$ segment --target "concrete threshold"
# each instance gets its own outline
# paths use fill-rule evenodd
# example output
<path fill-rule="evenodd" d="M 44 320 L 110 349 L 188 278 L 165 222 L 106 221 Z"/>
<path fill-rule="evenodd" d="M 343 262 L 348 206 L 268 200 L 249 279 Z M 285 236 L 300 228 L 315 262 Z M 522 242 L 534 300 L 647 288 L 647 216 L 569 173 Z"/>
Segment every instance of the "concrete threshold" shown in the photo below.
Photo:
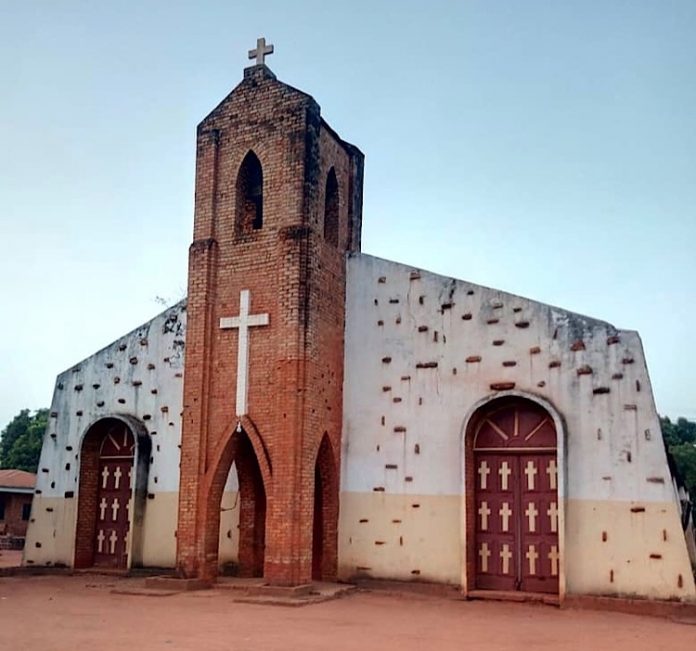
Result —
<path fill-rule="evenodd" d="M 144 582 L 146 590 L 150 590 L 171 591 L 172 593 L 193 591 L 200 590 L 209 589 L 213 586 L 211 582 L 196 578 L 181 578 L 173 576 L 164 575 L 160 576 L 147 577 Z"/>
<path fill-rule="evenodd" d="M 314 604 L 338 598 L 354 590 L 355 586 L 349 584 L 320 582 L 295 586 L 279 586 L 266 584 L 262 579 L 225 578 L 218 579 L 214 587 L 218 590 L 229 591 L 235 602 L 257 604 L 296 607 Z"/>
<path fill-rule="evenodd" d="M 486 600 L 516 602 L 529 603 L 540 603 L 545 605 L 560 606 L 560 601 L 558 595 L 541 593 L 532 593 L 516 591 L 478 590 L 468 591 L 467 599 L 478 600 Z"/>
<path fill-rule="evenodd" d="M 266 584 L 262 578 L 219 577 L 216 582 L 209 582 L 198 579 L 186 579 L 169 576 L 146 577 L 143 587 L 130 586 L 112 589 L 111 593 L 136 596 L 163 597 L 192 591 L 213 589 L 220 592 L 227 592 L 235 602 L 244 603 L 297 607 L 319 603 L 340 597 L 355 589 L 354 585 L 338 583 L 317 582 L 298 586 L 280 586 Z"/>

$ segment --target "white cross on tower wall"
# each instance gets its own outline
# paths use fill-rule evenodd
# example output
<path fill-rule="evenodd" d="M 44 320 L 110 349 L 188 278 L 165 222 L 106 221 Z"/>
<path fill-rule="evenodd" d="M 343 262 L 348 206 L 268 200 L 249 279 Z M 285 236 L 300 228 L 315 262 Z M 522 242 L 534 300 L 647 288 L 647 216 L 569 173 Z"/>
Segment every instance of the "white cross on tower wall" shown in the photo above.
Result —
<path fill-rule="evenodd" d="M 269 313 L 253 315 L 249 314 L 250 306 L 250 291 L 245 289 L 240 292 L 240 316 L 220 318 L 220 329 L 239 329 L 237 363 L 236 415 L 240 417 L 247 414 L 247 399 L 249 364 L 249 327 L 269 325 Z"/>
<path fill-rule="evenodd" d="M 100 529 L 97 537 L 98 545 L 98 553 L 102 553 L 103 549 L 103 544 L 106 538 L 104 531 Z"/>
<path fill-rule="evenodd" d="M 117 520 L 118 512 L 120 508 L 120 506 L 118 498 L 115 498 L 113 502 L 111 507 L 112 511 L 112 518 L 115 522 Z"/>
<path fill-rule="evenodd" d="M 107 482 L 110 475 L 109 469 L 105 466 L 101 474 L 102 480 L 102 489 L 106 489 L 107 485 Z"/>
<path fill-rule="evenodd" d="M 115 546 L 118 539 L 118 538 L 117 534 L 115 530 L 112 530 L 109 538 L 110 548 L 110 554 L 114 554 L 115 552 Z"/>
<path fill-rule="evenodd" d="M 272 54 L 274 51 L 274 47 L 272 44 L 266 45 L 265 36 L 257 39 L 256 49 L 249 50 L 248 54 L 248 58 L 252 60 L 256 58 L 256 65 L 261 65 L 265 64 L 265 56 Z"/>
<path fill-rule="evenodd" d="M 115 485 L 115 489 L 118 490 L 120 486 L 120 479 L 122 476 L 122 472 L 120 466 L 117 466 L 114 473 Z"/>

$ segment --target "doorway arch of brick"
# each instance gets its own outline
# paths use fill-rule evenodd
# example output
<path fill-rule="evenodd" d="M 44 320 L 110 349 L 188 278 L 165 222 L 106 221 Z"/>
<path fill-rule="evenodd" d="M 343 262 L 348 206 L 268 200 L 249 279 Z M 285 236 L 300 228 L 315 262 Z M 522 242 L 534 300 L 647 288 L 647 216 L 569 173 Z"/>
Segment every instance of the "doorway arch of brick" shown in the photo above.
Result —
<path fill-rule="evenodd" d="M 217 446 L 211 463 L 200 486 L 200 500 L 203 506 L 197 520 L 193 523 L 196 528 L 195 544 L 193 548 L 184 547 L 178 535 L 177 564 L 179 573 L 184 577 L 192 573 L 207 581 L 214 581 L 218 575 L 220 512 L 224 489 L 231 467 L 235 464 L 239 486 L 240 509 L 238 562 L 240 577 L 264 576 L 267 501 L 272 479 L 270 461 L 264 441 L 251 420 L 245 416 L 240 419 Z M 179 526 L 192 520 L 183 517 L 187 508 L 185 494 L 180 491 Z"/>
<path fill-rule="evenodd" d="M 312 553 L 312 578 L 316 581 L 335 581 L 337 573 L 338 522 L 339 502 L 339 486 L 336 456 L 328 433 L 324 433 L 317 451 L 314 475 L 314 501 Z"/>
<path fill-rule="evenodd" d="M 461 589 L 464 594 L 470 594 L 476 590 L 476 520 L 475 493 L 477 476 L 474 458 L 474 438 L 478 424 L 489 413 L 506 405 L 529 405 L 533 408 L 545 410 L 552 421 L 556 434 L 558 533 L 558 597 L 561 602 L 565 598 L 566 589 L 565 546 L 566 459 L 567 441 L 567 430 L 564 418 L 551 402 L 542 397 L 530 393 L 514 390 L 502 392 L 487 396 L 477 402 L 471 407 L 463 421 L 461 430 L 462 452 L 462 481 L 463 493 L 461 519 L 462 560 Z"/>
<path fill-rule="evenodd" d="M 151 439 L 144 424 L 133 417 L 115 414 L 100 418 L 90 424 L 82 434 L 77 459 L 79 465 L 77 498 L 78 502 L 75 533 L 74 567 L 85 568 L 94 566 L 97 553 L 97 531 L 98 517 L 102 515 L 98 499 L 102 485 L 100 481 L 100 466 L 106 462 L 100 457 L 105 441 L 112 432 L 126 433 L 132 438 L 133 446 L 132 459 L 126 463 L 135 475 L 132 481 L 126 476 L 127 470 L 120 471 L 118 482 L 109 487 L 113 491 L 118 486 L 123 494 L 115 511 L 111 512 L 113 520 L 119 520 L 122 527 L 128 532 L 122 557 L 114 567 L 122 570 L 142 566 L 142 533 L 141 526 L 146 502 L 151 449 Z"/>

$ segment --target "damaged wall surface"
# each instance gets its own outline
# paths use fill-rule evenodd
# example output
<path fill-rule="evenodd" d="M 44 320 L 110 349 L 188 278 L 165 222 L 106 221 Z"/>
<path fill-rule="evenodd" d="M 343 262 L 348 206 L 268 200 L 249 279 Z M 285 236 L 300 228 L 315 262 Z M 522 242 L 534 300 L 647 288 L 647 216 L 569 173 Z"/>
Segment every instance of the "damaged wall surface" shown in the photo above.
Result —
<path fill-rule="evenodd" d="M 560 593 L 634 595 L 656 598 L 694 598 L 694 584 L 641 344 L 637 333 L 510 294 L 429 273 L 362 254 L 349 258 L 348 273 L 339 554 L 341 575 L 442 581 L 467 587 L 466 556 L 467 552 L 464 437 L 468 420 L 476 407 L 497 396 L 524 396 L 542 402 L 558 420 Z"/>
<path fill-rule="evenodd" d="M 147 468 L 146 491 L 143 513 L 131 513 L 130 529 L 137 532 L 138 549 L 132 548 L 129 554 L 129 564 L 153 567 L 173 567 L 175 563 L 185 335 L 186 331 L 186 303 L 182 301 L 58 376 L 51 405 L 49 423 L 43 444 L 23 564 L 70 566 L 74 565 L 77 513 L 79 502 L 80 451 L 83 439 L 92 426 L 108 418 L 122 419 L 132 430 L 142 432 L 149 438 L 149 458 L 143 460 Z M 236 561 L 238 512 L 236 473 L 233 466 L 225 489 L 220 540 L 220 562 L 225 563 Z M 136 457 L 144 451 L 136 448 Z"/>

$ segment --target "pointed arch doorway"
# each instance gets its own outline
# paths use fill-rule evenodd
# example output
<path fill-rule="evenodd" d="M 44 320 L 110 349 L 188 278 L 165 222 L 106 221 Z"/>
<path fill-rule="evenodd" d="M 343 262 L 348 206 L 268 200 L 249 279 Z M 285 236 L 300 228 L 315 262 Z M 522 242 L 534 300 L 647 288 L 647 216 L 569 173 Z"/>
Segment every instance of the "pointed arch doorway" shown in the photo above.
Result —
<path fill-rule="evenodd" d="M 220 572 L 245 578 L 258 578 L 264 576 L 266 549 L 266 518 L 267 506 L 265 477 L 269 478 L 268 467 L 263 471 L 247 429 L 239 425 L 220 446 L 216 460 L 207 473 L 206 513 L 201 526 L 203 558 L 200 559 L 201 575 L 208 580 L 214 580 Z M 177 551 L 181 563 L 181 548 Z M 179 521 L 182 516 L 180 503 Z M 256 432 L 255 440 L 261 440 Z M 232 532 L 233 525 L 237 530 Z"/>
<path fill-rule="evenodd" d="M 97 567 L 106 569 L 123 570 L 142 564 L 142 525 L 149 463 L 150 441 L 145 429 L 132 419 L 127 420 L 122 417 L 107 417 L 92 424 L 85 434 L 80 449 L 79 487 L 75 545 L 75 568 Z"/>
<path fill-rule="evenodd" d="M 132 508 L 131 494 L 134 465 L 135 439 L 129 428 L 122 424 L 106 435 L 102 442 L 99 457 L 99 465 L 97 503 L 97 520 L 95 528 L 94 554 L 94 566 L 101 567 L 126 569 L 128 564 L 128 540 L 130 525 L 129 513 Z"/>
<path fill-rule="evenodd" d="M 468 584 L 475 590 L 487 590 L 558 594 L 560 566 L 557 433 L 553 418 L 544 408 L 534 402 L 520 398 L 510 398 L 492 401 L 473 416 L 468 429 L 469 479 L 468 515 L 470 539 L 468 564 L 472 569 Z"/>
<path fill-rule="evenodd" d="M 312 580 L 317 581 L 335 581 L 337 573 L 338 481 L 335 458 L 328 434 L 324 434 L 316 457 L 314 477 L 314 497 L 312 539 Z"/>

